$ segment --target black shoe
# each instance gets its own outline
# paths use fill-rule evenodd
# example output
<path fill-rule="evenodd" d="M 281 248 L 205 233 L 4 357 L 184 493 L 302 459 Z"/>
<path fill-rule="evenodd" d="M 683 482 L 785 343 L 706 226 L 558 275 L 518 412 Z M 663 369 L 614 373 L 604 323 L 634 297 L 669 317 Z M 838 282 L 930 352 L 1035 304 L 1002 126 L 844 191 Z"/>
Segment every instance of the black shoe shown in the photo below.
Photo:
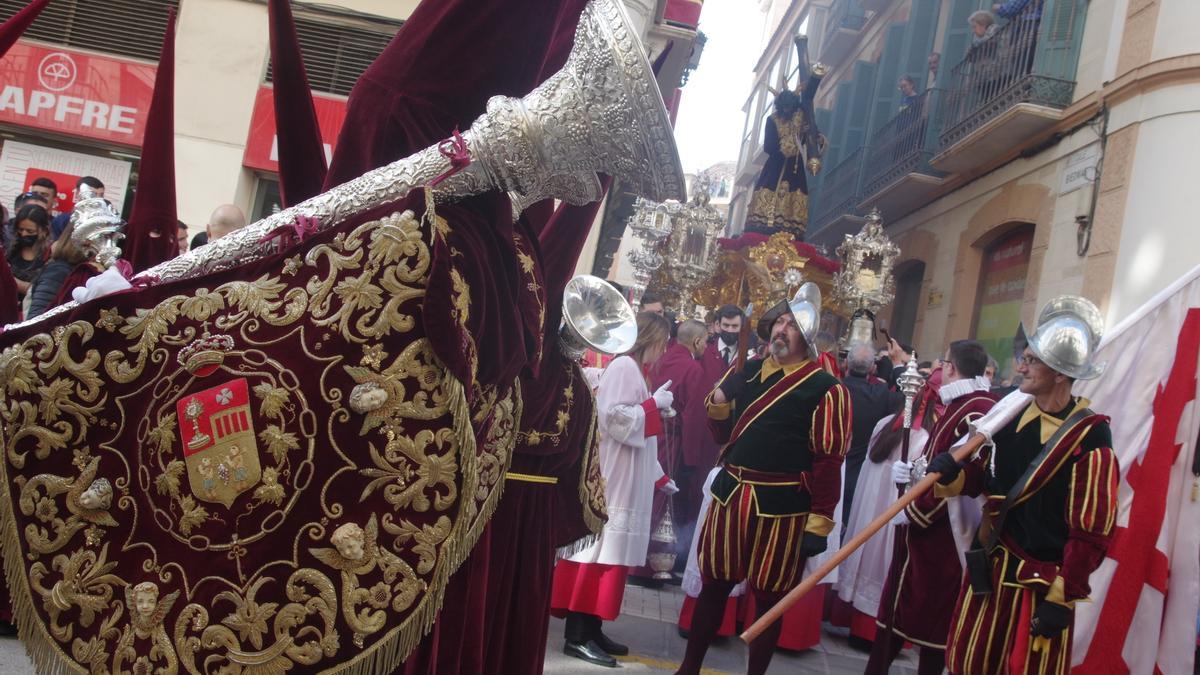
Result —
<path fill-rule="evenodd" d="M 854 650 L 865 653 L 870 653 L 873 647 L 873 642 L 862 637 L 854 635 L 851 635 L 848 639 L 848 645 Z"/>
<path fill-rule="evenodd" d="M 598 665 L 612 668 L 616 668 L 618 664 L 616 660 L 597 645 L 593 639 L 585 643 L 569 642 L 565 643 L 563 653 L 569 656 Z"/>
<path fill-rule="evenodd" d="M 15 625 L 9 622 L 0 620 L 0 637 L 15 637 L 18 633 Z"/>
<path fill-rule="evenodd" d="M 661 580 L 655 579 L 648 577 L 644 577 L 631 575 L 627 577 L 627 583 L 636 586 L 653 590 L 657 590 L 662 588 L 665 583 Z"/>
<path fill-rule="evenodd" d="M 597 629 L 593 636 L 593 642 L 605 652 L 613 656 L 626 656 L 629 652 L 629 648 L 625 645 L 616 642 L 604 634 L 601 630 Z"/>

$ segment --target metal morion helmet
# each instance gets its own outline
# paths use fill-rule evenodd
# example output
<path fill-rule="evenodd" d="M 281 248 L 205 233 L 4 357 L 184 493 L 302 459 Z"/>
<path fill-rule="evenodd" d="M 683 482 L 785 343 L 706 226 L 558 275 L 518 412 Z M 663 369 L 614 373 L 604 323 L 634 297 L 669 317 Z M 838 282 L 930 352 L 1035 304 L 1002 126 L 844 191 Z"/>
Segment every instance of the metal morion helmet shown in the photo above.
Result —
<path fill-rule="evenodd" d="M 807 282 L 801 286 L 789 303 L 791 311 L 808 346 L 809 358 L 815 360 L 819 354 L 815 341 L 820 326 L 822 298 L 820 289 L 814 282 Z"/>
<path fill-rule="evenodd" d="M 1104 327 L 1100 311 L 1091 301 L 1079 296 L 1066 295 L 1055 298 L 1048 302 L 1041 311 L 1036 329 L 1028 339 L 1028 346 L 1034 355 L 1055 371 L 1077 380 L 1094 379 L 1103 373 L 1105 364 L 1092 362 L 1101 339 Z"/>
<path fill-rule="evenodd" d="M 759 320 L 757 326 L 757 334 L 764 340 L 770 340 L 771 330 L 776 320 L 782 315 L 789 313 L 795 318 L 809 350 L 809 358 L 816 359 L 819 353 L 815 341 L 820 322 L 821 293 L 819 288 L 815 283 L 809 282 L 802 285 L 790 301 L 782 300 L 770 308 Z"/>

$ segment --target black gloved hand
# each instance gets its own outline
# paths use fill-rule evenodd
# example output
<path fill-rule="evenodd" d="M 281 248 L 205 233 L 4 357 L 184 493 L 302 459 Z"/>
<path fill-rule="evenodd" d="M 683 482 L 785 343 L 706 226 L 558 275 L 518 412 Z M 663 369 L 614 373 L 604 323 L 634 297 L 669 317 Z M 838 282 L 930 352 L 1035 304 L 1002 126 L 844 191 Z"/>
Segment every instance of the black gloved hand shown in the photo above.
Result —
<path fill-rule="evenodd" d="M 1031 635 L 1050 638 L 1059 634 L 1070 626 L 1073 616 L 1073 608 L 1051 601 L 1043 601 L 1037 607 L 1031 623 Z"/>
<path fill-rule="evenodd" d="M 937 482 L 943 485 L 948 485 L 954 482 L 962 469 L 962 465 L 957 462 L 949 451 L 935 457 L 929 463 L 927 467 L 927 473 L 931 473 L 936 472 L 941 474 Z"/>
<path fill-rule="evenodd" d="M 828 547 L 827 537 L 815 534 L 807 531 L 803 536 L 800 545 L 800 550 L 803 555 L 811 557 L 823 553 Z"/>

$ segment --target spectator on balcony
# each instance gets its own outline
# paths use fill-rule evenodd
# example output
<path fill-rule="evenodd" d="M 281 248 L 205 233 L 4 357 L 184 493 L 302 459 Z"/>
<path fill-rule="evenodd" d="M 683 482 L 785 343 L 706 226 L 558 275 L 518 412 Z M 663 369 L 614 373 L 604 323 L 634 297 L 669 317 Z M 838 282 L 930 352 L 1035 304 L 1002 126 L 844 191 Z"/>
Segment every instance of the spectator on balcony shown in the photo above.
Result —
<path fill-rule="evenodd" d="M 985 41 L 991 39 L 995 34 L 998 28 L 994 16 L 991 12 L 984 10 L 980 10 L 973 13 L 968 17 L 968 21 L 972 35 L 972 50 Z"/>
<path fill-rule="evenodd" d="M 1008 36 L 1007 41 L 1017 65 L 1016 73 L 1022 75 L 1030 73 L 1036 53 L 1037 36 L 1042 12 L 1043 0 L 1007 0 L 1002 3 L 993 4 L 992 8 L 996 15 L 1009 21 L 1006 32 Z"/>
<path fill-rule="evenodd" d="M 1009 20 L 1020 19 L 1024 21 L 1040 22 L 1043 0 L 1006 0 L 1005 2 L 992 4 L 992 10 L 996 15 Z"/>
<path fill-rule="evenodd" d="M 987 100 L 1001 88 L 1003 76 L 1001 72 L 1002 65 L 997 57 L 997 45 L 1000 40 L 996 38 L 998 27 L 993 14 L 985 10 L 978 10 L 968 17 L 972 41 L 963 63 L 964 84 L 971 84 L 963 90 L 972 100 L 970 108 Z"/>
<path fill-rule="evenodd" d="M 918 90 L 914 79 L 909 74 L 904 74 L 899 78 L 898 85 L 901 96 L 898 113 L 913 116 L 919 114 L 922 96 Z"/>
<path fill-rule="evenodd" d="M 892 159 L 897 162 L 912 156 L 913 152 L 919 151 L 923 144 L 925 127 L 923 114 L 924 94 L 918 90 L 914 77 L 904 73 L 898 80 L 898 86 L 901 96 L 895 121 L 893 138 L 894 145 Z"/>

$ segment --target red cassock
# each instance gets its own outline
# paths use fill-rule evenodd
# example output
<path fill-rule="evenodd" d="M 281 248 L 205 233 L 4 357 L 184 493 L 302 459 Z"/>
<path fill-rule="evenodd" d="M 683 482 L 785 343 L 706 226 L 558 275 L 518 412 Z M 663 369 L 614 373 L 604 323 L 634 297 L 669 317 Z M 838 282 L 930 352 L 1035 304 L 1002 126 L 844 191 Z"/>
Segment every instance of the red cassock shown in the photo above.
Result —
<path fill-rule="evenodd" d="M 667 501 L 671 499 L 674 530 L 678 542 L 673 549 L 667 544 L 652 540 L 649 553 L 675 551 L 679 562 L 686 560 L 687 548 L 699 509 L 700 491 L 691 486 L 693 472 L 686 461 L 686 453 L 697 444 L 700 436 L 707 436 L 707 415 L 704 400 L 708 392 L 703 386 L 703 367 L 686 347 L 673 342 L 650 372 L 650 390 L 654 391 L 669 381 L 675 397 L 673 407 L 678 415 L 663 420 L 663 437 L 658 449 L 659 463 L 668 476 L 676 481 L 680 491 L 672 498 L 661 492 L 655 492 L 651 521 L 651 528 L 657 527 L 666 509 Z M 634 576 L 651 577 L 653 572 L 648 565 L 630 571 Z M 703 481 L 704 469 L 697 469 Z"/>
<path fill-rule="evenodd" d="M 928 490 L 907 507 L 908 525 L 901 526 L 879 609 L 878 625 L 885 628 L 890 615 L 894 616 L 893 631 L 905 639 L 922 646 L 944 649 L 952 611 L 958 596 L 958 582 L 963 574 L 956 541 L 952 529 L 947 498 L 935 496 L 933 490 Z M 927 460 L 946 452 L 961 438 L 969 433 L 969 423 L 985 415 L 996 402 L 996 398 L 985 390 L 962 395 L 950 402 L 943 416 L 939 418 L 922 453 Z"/>

